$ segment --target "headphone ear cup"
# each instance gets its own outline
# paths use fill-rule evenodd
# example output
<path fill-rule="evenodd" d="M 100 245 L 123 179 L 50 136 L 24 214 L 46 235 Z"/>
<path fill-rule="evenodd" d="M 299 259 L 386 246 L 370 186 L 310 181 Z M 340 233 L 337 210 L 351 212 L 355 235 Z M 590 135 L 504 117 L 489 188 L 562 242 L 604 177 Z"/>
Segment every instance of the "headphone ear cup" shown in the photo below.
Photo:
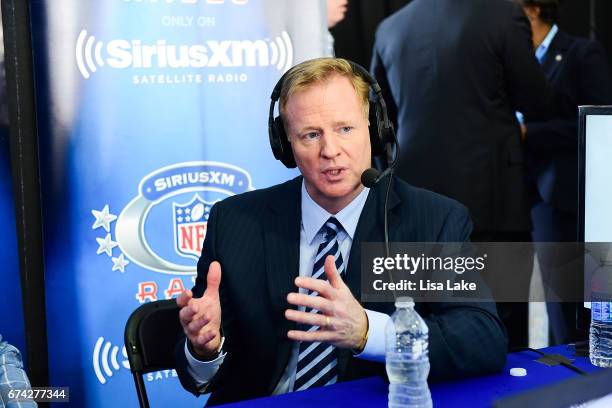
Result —
<path fill-rule="evenodd" d="M 274 120 L 273 133 L 274 131 L 274 142 L 272 146 L 274 157 L 279 160 L 288 168 L 293 168 L 297 167 L 293 154 L 290 143 L 286 134 L 283 121 L 281 116 L 277 116 Z"/>
<path fill-rule="evenodd" d="M 283 153 L 283 147 L 281 141 L 283 134 L 284 130 L 282 126 L 282 119 L 279 117 L 275 117 L 272 122 L 272 126 L 270 126 L 270 143 L 272 151 L 274 156 L 277 160 L 281 160 Z"/>
<path fill-rule="evenodd" d="M 380 115 L 380 109 L 379 104 L 374 102 L 370 101 L 369 114 L 369 129 L 372 155 L 376 157 L 381 157 L 384 153 L 384 143 L 381 132 L 382 130 L 382 126 Z"/>

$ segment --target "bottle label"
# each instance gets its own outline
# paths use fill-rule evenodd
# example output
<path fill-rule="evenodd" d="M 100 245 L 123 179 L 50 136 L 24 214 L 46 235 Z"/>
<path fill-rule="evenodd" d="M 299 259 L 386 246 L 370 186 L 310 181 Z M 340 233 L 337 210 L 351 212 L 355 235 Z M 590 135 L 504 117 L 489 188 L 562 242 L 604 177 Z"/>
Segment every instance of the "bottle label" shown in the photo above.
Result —
<path fill-rule="evenodd" d="M 612 302 L 601 302 L 593 301 L 591 304 L 592 320 L 605 323 L 612 323 Z"/>
<path fill-rule="evenodd" d="M 424 351 L 424 341 L 420 340 L 417 340 L 413 342 L 412 347 L 412 357 L 415 359 L 420 358 Z"/>

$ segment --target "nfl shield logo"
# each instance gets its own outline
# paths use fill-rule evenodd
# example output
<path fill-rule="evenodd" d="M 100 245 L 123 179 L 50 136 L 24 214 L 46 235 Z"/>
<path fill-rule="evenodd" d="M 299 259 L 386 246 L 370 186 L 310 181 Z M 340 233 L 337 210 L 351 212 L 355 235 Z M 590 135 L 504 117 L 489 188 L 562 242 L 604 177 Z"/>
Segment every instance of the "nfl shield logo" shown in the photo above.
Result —
<path fill-rule="evenodd" d="M 198 259 L 201 253 L 202 247 L 206 233 L 208 217 L 213 203 L 207 202 L 202 199 L 197 193 L 190 202 L 182 204 L 172 203 L 173 209 L 174 231 L 174 243 L 176 252 L 181 256 Z"/>

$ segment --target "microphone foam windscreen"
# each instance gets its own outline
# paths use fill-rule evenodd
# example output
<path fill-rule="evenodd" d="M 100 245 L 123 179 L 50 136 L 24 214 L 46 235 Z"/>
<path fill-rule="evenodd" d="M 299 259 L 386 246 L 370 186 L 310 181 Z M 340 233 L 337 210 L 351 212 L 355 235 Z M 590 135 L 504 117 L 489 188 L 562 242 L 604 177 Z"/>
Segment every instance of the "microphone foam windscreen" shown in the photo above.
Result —
<path fill-rule="evenodd" d="M 376 183 L 377 179 L 379 175 L 379 171 L 374 168 L 369 168 L 363 172 L 361 176 L 361 182 L 365 187 L 372 188 Z"/>

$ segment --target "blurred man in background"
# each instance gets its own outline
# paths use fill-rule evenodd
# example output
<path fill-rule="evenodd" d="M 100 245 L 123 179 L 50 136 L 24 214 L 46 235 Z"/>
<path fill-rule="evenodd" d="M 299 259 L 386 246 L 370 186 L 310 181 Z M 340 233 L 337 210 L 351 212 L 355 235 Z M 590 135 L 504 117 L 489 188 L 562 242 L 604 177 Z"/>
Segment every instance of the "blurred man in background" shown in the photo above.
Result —
<path fill-rule="evenodd" d="M 557 23 L 560 0 L 518 0 L 523 7 L 531 25 L 533 35 L 532 39 L 536 57 L 550 82 L 558 93 L 562 93 L 573 101 L 571 108 L 548 120 L 527 122 L 522 125 L 527 151 L 529 177 L 531 184 L 530 195 L 532 199 L 531 215 L 533 226 L 532 236 L 534 242 L 573 242 L 577 241 L 578 221 L 577 211 L 578 195 L 578 105 L 612 105 L 612 81 L 604 50 L 597 42 L 571 36 L 558 28 Z M 578 340 L 576 330 L 576 303 L 548 302 L 547 307 L 550 325 L 551 344 L 563 344 Z M 555 286 L 556 279 L 566 279 L 555 272 L 562 259 L 547 246 L 539 246 L 537 254 L 545 289 Z"/>
<path fill-rule="evenodd" d="M 505 0 L 414 0 L 381 23 L 377 31 L 371 69 L 384 91 L 390 113 L 396 123 L 401 152 L 397 174 L 410 183 L 454 198 L 468 207 L 475 225 L 472 241 L 522 242 L 530 240 L 531 227 L 520 128 L 515 116 L 516 109 L 522 111 L 529 120 L 546 119 L 555 108 L 555 98 L 533 54 L 530 25 L 519 4 Z M 500 315 L 509 329 L 510 346 L 527 345 L 527 303 L 522 303 L 498 304 Z M 533 265 L 533 258 L 523 256 L 524 267 L 506 271 L 501 266 L 495 272 L 513 275 L 515 287 L 505 289 L 517 298 L 526 299 Z"/>

